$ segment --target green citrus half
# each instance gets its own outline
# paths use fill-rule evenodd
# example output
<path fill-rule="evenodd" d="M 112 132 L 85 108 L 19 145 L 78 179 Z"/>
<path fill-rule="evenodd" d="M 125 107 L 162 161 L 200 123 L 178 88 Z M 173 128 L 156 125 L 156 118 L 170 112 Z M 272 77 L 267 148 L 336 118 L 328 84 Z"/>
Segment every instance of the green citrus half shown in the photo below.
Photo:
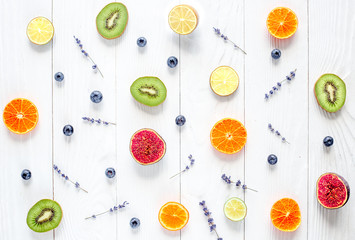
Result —
<path fill-rule="evenodd" d="M 244 202 L 244 201 L 239 198 L 235 197 L 234 197 L 227 200 L 224 206 L 224 213 L 226 217 L 232 221 L 239 221 L 243 220 L 246 216 L 247 210 L 247 208 Z"/>

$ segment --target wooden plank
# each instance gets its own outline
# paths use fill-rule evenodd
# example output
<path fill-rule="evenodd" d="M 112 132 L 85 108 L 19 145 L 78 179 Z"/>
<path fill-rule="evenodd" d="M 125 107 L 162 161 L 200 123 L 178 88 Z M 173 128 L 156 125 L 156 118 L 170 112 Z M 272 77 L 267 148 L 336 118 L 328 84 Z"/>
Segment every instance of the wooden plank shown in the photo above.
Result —
<path fill-rule="evenodd" d="M 1 110 L 9 102 L 15 98 L 26 98 L 30 100 L 37 106 L 39 113 L 39 123 L 33 131 L 25 135 L 17 135 L 10 132 L 1 121 L 0 134 L 0 166 L 2 170 L 0 177 L 0 215 L 1 219 L 0 230 L 0 239 L 52 239 L 52 232 L 38 234 L 29 229 L 26 223 L 27 212 L 38 200 L 45 198 L 52 198 L 52 186 L 51 163 L 52 150 L 51 113 L 52 109 L 51 96 L 52 83 L 51 60 L 51 43 L 44 46 L 38 46 L 31 43 L 26 36 L 26 28 L 31 19 L 40 15 L 51 19 L 51 1 L 30 1 L 26 1 L 19 4 L 15 1 L 1 1 L 0 6 L 0 56 L 0 94 Z M 32 174 L 32 179 L 26 181 L 21 178 L 22 169 L 29 169 Z"/>
<path fill-rule="evenodd" d="M 223 206 L 226 200 L 232 197 L 244 198 L 244 193 L 242 189 L 238 189 L 234 186 L 229 186 L 221 180 L 221 174 L 231 175 L 234 180 L 239 179 L 244 182 L 244 149 L 235 155 L 227 155 L 219 152 L 211 146 L 209 135 L 214 124 L 223 118 L 230 117 L 245 123 L 244 114 L 244 90 L 245 86 L 244 65 L 244 55 L 241 51 L 234 49 L 232 44 L 226 42 L 214 33 L 213 27 L 220 28 L 221 32 L 240 45 L 244 45 L 244 2 L 230 0 L 221 2 L 215 1 L 201 1 L 193 0 L 188 3 L 195 8 L 199 16 L 199 24 L 192 34 L 180 37 L 181 47 L 180 64 L 181 70 L 181 113 L 186 116 L 186 124 L 181 129 L 181 169 L 188 163 L 188 155 L 192 154 L 196 161 L 195 166 L 181 176 L 181 185 L 182 197 L 181 202 L 190 210 L 190 221 L 182 233 L 182 239 L 217 239 L 215 233 L 210 233 L 208 224 L 199 202 L 205 200 L 217 227 L 217 231 L 223 239 L 231 238 L 242 239 L 244 235 L 244 222 L 232 222 L 225 217 L 223 211 Z M 238 73 L 240 80 L 239 87 L 235 93 L 228 97 L 221 97 L 214 94 L 209 85 L 209 78 L 212 71 L 222 65 L 230 66 Z M 255 193 L 247 192 L 255 197 Z"/>
<path fill-rule="evenodd" d="M 345 1 L 337 2 L 326 0 L 328 1 L 309 1 L 309 20 L 310 24 L 309 31 L 309 62 L 310 66 L 309 73 L 309 125 L 310 129 L 309 138 L 310 153 L 309 158 L 309 222 L 308 239 L 355 239 L 354 223 L 355 219 L 355 210 L 352 206 L 353 202 L 351 196 L 347 205 L 338 210 L 327 210 L 319 205 L 316 195 L 316 182 L 320 175 L 326 172 L 334 172 L 340 174 L 349 182 L 350 186 L 354 185 L 355 178 L 353 174 L 355 170 L 353 144 L 355 131 L 353 127 L 355 110 L 354 105 L 354 84 L 355 68 L 353 57 L 355 53 L 354 44 L 354 25 L 355 19 L 354 15 L 355 5 L 354 1 Z M 323 73 L 333 73 L 341 77 L 346 84 L 347 88 L 346 102 L 342 109 L 336 113 L 327 113 L 319 107 L 313 92 L 314 84 Z M 324 137 L 329 135 L 334 138 L 334 145 L 326 149 L 322 142 Z"/>
<path fill-rule="evenodd" d="M 245 239 L 291 239 L 307 239 L 307 220 L 308 138 L 308 82 L 307 29 L 308 25 L 307 12 L 307 1 L 261 1 L 246 1 L 245 14 L 246 18 L 245 23 L 246 29 L 245 36 L 246 48 L 248 55 L 245 62 L 246 66 L 246 78 L 245 109 L 246 125 L 248 132 L 248 143 L 246 147 L 246 179 L 248 184 L 260 191 L 256 194 L 250 192 L 246 196 L 246 201 L 248 208 L 248 215 L 246 219 Z M 284 197 L 290 197 L 297 201 L 301 209 L 302 221 L 301 225 L 297 231 L 292 233 L 285 233 L 278 230 L 272 225 L 270 218 L 270 211 L 273 203 Z M 272 9 L 280 6 L 287 6 L 295 12 L 299 21 L 298 29 L 295 35 L 289 39 L 283 40 L 277 40 L 270 35 L 266 27 L 266 20 L 269 13 Z M 297 67 L 296 77 L 292 82 L 283 84 L 280 90 L 266 102 L 263 95 Z M 282 143 L 281 138 L 273 134 L 268 128 L 268 122 L 281 133 L 291 144 Z M 271 58 L 270 54 L 273 48 L 281 49 L 282 57 L 276 61 Z M 278 158 L 278 163 L 271 167 L 267 161 L 268 155 L 274 153 Z"/>

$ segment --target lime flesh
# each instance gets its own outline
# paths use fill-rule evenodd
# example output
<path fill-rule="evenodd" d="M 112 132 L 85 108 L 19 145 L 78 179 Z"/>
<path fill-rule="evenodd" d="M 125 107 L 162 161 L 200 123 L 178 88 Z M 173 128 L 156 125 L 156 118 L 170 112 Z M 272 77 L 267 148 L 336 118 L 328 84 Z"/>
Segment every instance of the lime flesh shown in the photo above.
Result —
<path fill-rule="evenodd" d="M 234 197 L 227 200 L 224 206 L 224 213 L 226 217 L 232 221 L 239 221 L 243 220 L 246 216 L 247 210 L 247 208 L 244 202 L 244 201 L 239 198 L 235 197 Z"/>

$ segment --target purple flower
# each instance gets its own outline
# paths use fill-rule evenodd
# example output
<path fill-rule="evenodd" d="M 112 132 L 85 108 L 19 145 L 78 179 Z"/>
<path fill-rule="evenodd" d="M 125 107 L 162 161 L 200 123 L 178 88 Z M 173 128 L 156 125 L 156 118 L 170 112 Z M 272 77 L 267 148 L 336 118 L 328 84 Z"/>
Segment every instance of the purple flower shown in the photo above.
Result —
<path fill-rule="evenodd" d="M 228 184 L 235 183 L 236 187 L 239 187 L 241 185 L 241 181 L 239 180 L 238 180 L 235 182 L 231 180 L 231 176 L 227 177 L 227 175 L 226 174 L 222 174 L 221 179 L 222 177 L 222 180 Z M 250 188 L 246 188 L 248 187 L 244 184 L 243 186 L 242 184 L 242 188 L 245 190 L 247 189 L 257 192 L 256 190 Z"/>
<path fill-rule="evenodd" d="M 280 82 L 276 82 L 278 83 L 276 85 L 279 87 L 273 86 L 272 89 L 274 89 L 269 91 L 270 95 L 270 96 L 278 90 L 280 90 L 280 89 L 282 85 L 285 81 L 290 81 L 295 77 L 295 73 L 297 70 L 296 68 L 295 70 L 290 72 L 290 73 L 285 79 Z M 265 94 L 265 100 L 268 100 L 269 99 L 269 95 L 267 94 Z"/>
<path fill-rule="evenodd" d="M 58 174 L 66 180 L 73 184 L 75 187 L 80 189 L 87 193 L 88 193 L 85 189 L 81 188 L 79 183 L 78 182 L 74 182 L 70 179 L 69 179 L 68 175 L 65 174 L 61 172 L 61 171 L 58 167 L 58 166 L 54 164 L 53 167 L 54 171 L 57 171 Z"/>
<path fill-rule="evenodd" d="M 93 215 L 90 217 L 85 218 L 85 219 L 96 218 L 97 216 L 105 214 L 109 212 L 113 212 L 118 210 L 119 209 L 125 208 L 126 206 L 126 205 L 130 204 L 126 201 L 125 200 L 121 206 L 120 204 L 117 206 L 115 206 L 104 212 L 94 215 Z"/>
<path fill-rule="evenodd" d="M 234 48 L 238 48 L 240 50 L 245 54 L 246 54 L 246 52 L 236 44 L 232 41 L 225 35 L 221 33 L 220 29 L 213 27 L 213 29 L 216 34 L 217 35 L 219 36 L 226 41 L 228 41 L 233 44 Z"/>
<path fill-rule="evenodd" d="M 214 223 L 214 219 L 209 216 L 211 216 L 211 212 L 208 209 L 206 205 L 205 201 L 202 201 L 198 204 L 203 207 L 202 209 L 204 213 L 204 215 L 208 217 L 207 221 L 209 226 L 210 232 L 214 231 L 215 232 L 217 236 L 217 240 L 223 239 L 221 238 L 220 238 L 216 230 L 216 224 Z"/>

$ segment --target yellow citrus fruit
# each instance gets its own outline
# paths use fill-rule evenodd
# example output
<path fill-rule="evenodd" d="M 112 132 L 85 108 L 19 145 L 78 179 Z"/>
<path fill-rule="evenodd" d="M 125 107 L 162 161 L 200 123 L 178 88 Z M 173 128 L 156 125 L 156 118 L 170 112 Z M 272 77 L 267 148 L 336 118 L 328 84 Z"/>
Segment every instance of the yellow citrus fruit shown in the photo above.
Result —
<path fill-rule="evenodd" d="M 53 25 L 50 20 L 44 17 L 37 17 L 33 19 L 32 19 L 28 25 L 27 28 L 27 35 L 30 41 L 33 43 L 38 45 L 42 45 L 46 44 L 51 41 L 54 35 L 54 29 Z"/>
<path fill-rule="evenodd" d="M 244 201 L 239 198 L 235 197 L 233 197 L 226 201 L 225 205 L 224 206 L 224 213 L 227 218 L 233 221 L 239 221 L 244 219 L 246 215 L 247 211 L 247 208 L 244 202 Z"/>
<path fill-rule="evenodd" d="M 222 96 L 228 96 L 235 92 L 237 89 L 239 85 L 239 77 L 235 70 L 230 67 L 226 66 L 220 66 L 213 71 L 210 77 L 210 84 L 211 88 L 217 95 Z"/>
<path fill-rule="evenodd" d="M 185 5 L 179 5 L 177 6 L 176 6 L 170 11 L 168 20 L 169 22 L 170 28 L 176 33 L 184 35 L 189 34 L 194 31 L 198 23 L 198 17 L 195 11 L 191 6 Z"/>

